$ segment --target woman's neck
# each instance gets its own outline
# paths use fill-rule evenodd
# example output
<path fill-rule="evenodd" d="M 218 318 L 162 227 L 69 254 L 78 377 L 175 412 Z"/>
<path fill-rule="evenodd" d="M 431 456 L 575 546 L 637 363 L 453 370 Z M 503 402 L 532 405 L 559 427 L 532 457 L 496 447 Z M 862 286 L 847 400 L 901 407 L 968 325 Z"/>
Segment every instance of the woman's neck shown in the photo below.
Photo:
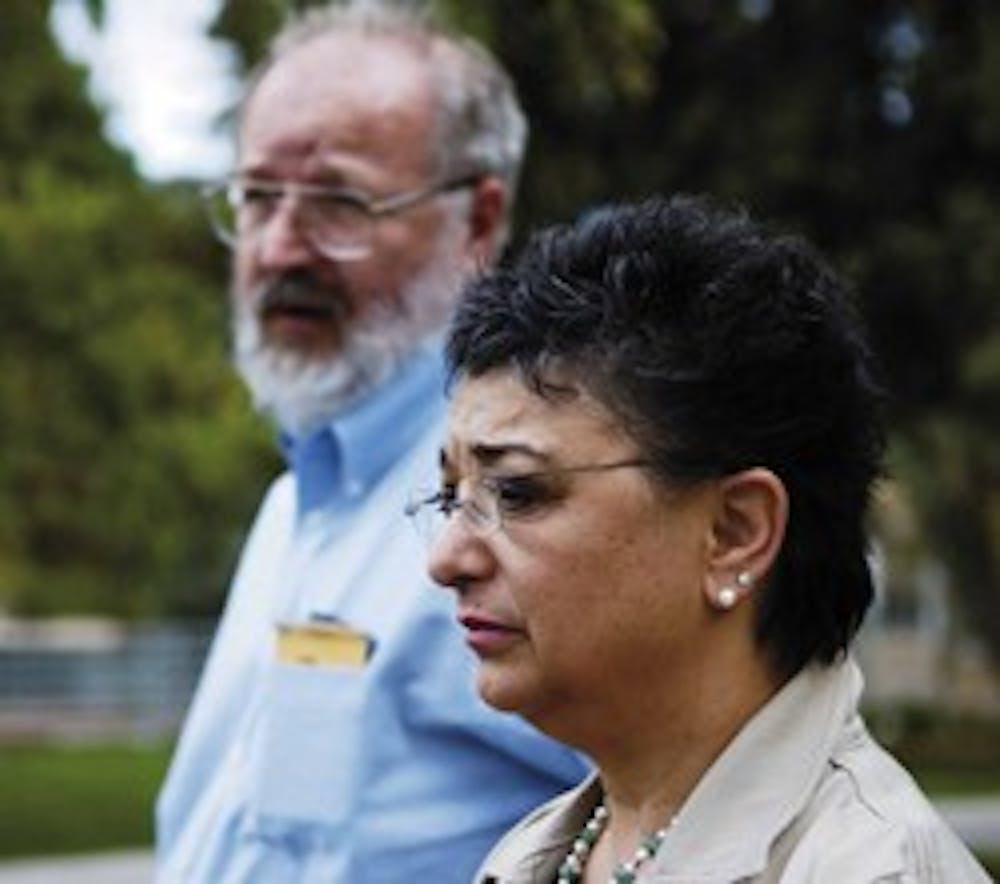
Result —
<path fill-rule="evenodd" d="M 634 705 L 586 749 L 599 767 L 609 816 L 607 825 L 587 867 L 602 868 L 632 856 L 642 840 L 683 814 L 682 806 L 703 776 L 744 725 L 780 688 L 781 682 L 762 659 L 755 665 L 741 667 L 702 665 L 679 681 L 671 678 L 672 688 L 653 697 L 645 684 L 641 708 Z"/>

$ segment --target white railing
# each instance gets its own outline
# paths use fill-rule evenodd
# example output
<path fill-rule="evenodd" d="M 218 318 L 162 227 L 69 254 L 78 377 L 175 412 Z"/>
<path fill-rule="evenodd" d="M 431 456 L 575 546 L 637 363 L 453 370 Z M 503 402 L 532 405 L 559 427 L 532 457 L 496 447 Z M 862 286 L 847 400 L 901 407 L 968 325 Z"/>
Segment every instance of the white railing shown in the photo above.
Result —
<path fill-rule="evenodd" d="M 131 625 L 105 620 L 59 620 L 51 621 L 0 621 L 0 741 L 7 742 L 29 739 L 74 741 L 116 738 L 153 740 L 171 736 L 179 725 L 193 692 L 214 628 L 214 621 L 164 622 Z"/>

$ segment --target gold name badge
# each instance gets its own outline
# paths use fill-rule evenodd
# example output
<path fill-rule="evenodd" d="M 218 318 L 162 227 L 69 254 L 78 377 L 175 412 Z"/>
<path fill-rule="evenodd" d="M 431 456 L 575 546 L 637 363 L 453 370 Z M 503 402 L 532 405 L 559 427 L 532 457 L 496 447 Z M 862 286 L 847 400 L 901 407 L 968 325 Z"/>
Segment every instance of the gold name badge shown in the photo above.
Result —
<path fill-rule="evenodd" d="M 341 624 L 316 622 L 303 624 L 279 624 L 277 628 L 277 657 L 280 662 L 308 666 L 363 668 L 370 656 L 375 643 L 369 636 Z"/>

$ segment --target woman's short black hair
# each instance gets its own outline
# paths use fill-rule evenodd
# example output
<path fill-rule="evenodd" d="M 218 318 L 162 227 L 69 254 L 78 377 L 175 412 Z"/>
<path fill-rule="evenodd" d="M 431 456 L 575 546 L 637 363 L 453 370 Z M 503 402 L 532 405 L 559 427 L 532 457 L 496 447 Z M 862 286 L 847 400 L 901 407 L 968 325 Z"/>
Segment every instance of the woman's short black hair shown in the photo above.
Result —
<path fill-rule="evenodd" d="M 704 198 L 678 196 L 592 209 L 574 223 L 539 231 L 515 259 L 468 285 L 451 326 L 447 350 L 452 376 L 476 376 L 496 368 L 515 368 L 540 395 L 557 395 L 554 382 L 569 380 L 593 395 L 616 415 L 665 484 L 696 482 L 753 467 L 767 467 L 783 480 L 791 502 L 786 538 L 760 604 L 757 635 L 779 671 L 790 675 L 812 660 L 829 663 L 846 649 L 874 595 L 867 555 L 865 517 L 873 484 L 881 473 L 884 443 L 878 370 L 846 287 L 819 253 L 802 238 L 774 233 L 742 212 L 720 208 Z"/>

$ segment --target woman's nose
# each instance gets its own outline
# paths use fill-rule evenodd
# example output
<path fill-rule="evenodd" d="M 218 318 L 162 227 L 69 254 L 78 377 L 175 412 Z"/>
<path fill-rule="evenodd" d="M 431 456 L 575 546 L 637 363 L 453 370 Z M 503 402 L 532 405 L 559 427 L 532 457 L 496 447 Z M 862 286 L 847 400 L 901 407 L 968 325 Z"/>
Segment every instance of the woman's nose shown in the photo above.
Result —
<path fill-rule="evenodd" d="M 485 577 L 495 565 L 491 549 L 484 539 L 476 534 L 473 528 L 461 512 L 456 512 L 443 526 L 430 545 L 428 556 L 428 573 L 434 581 L 443 587 L 455 589 L 459 591 L 470 583 Z"/>

